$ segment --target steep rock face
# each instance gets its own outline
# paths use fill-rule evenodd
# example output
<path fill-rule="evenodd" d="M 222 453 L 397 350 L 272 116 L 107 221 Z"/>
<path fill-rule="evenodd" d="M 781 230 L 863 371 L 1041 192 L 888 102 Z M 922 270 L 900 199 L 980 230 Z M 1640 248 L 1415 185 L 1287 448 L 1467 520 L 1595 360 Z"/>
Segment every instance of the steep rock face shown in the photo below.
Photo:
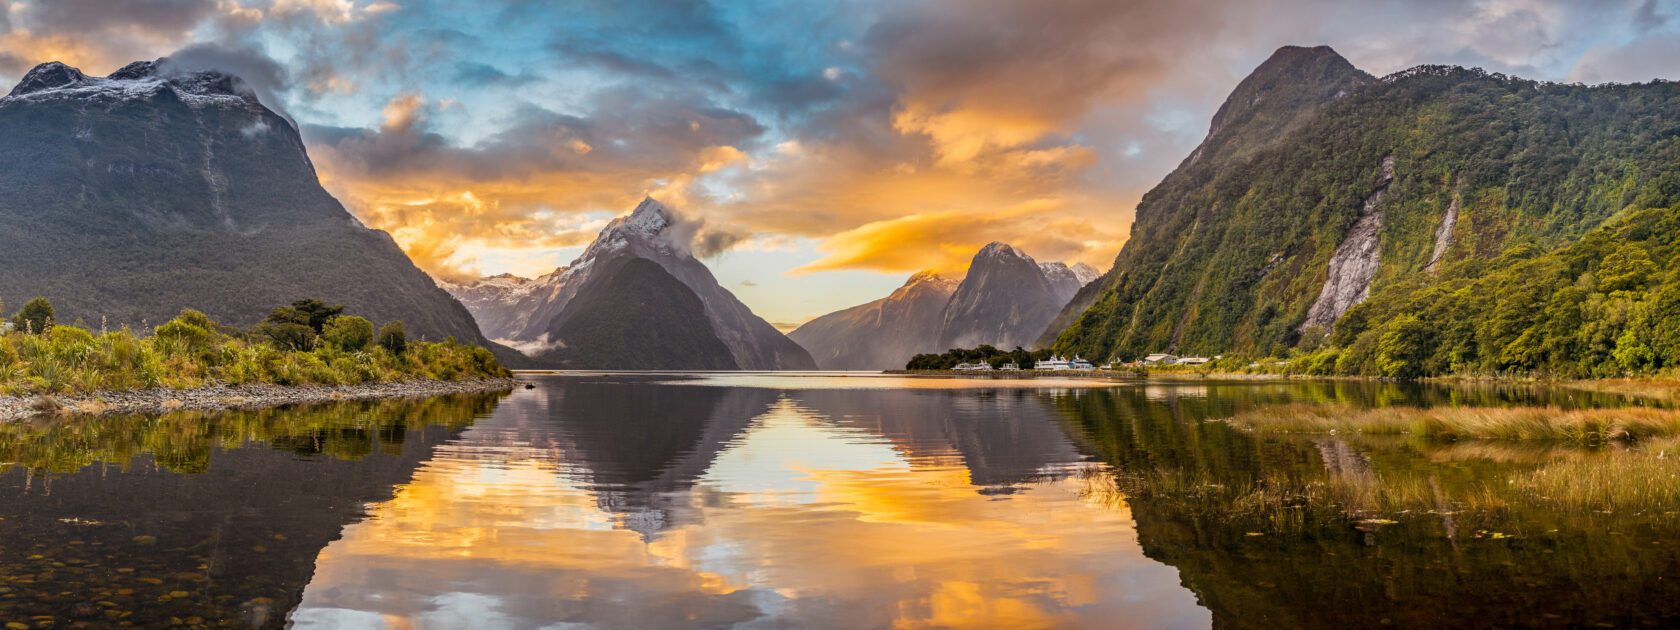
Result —
<path fill-rule="evenodd" d="M 1304 328 L 1332 324 L 1367 294 L 1374 302 L 1386 289 L 1430 281 L 1428 270 L 1468 258 L 1489 259 L 1513 249 L 1546 251 L 1566 246 L 1621 212 L 1664 201 L 1677 176 L 1676 143 L 1670 130 L 1680 126 L 1680 87 L 1667 83 L 1589 87 L 1540 83 L 1464 68 L 1424 66 L 1374 80 L 1328 49 L 1285 48 L 1235 89 L 1202 145 L 1140 202 L 1132 234 L 1105 277 L 1081 291 L 1045 333 L 1057 351 L 1097 359 L 1129 359 L 1160 351 L 1203 354 L 1275 351 L 1300 344 Z M 1393 157 L 1388 185 L 1373 188 L 1374 167 Z"/>
<path fill-rule="evenodd" d="M 372 321 L 403 320 L 412 336 L 487 344 L 469 313 L 409 260 L 387 233 L 364 227 L 321 187 L 300 138 L 289 122 L 264 106 L 242 79 L 218 72 L 185 72 L 163 60 L 133 63 L 108 77 L 92 77 L 57 62 L 35 67 L 0 103 L 0 259 L 0 295 L 15 303 L 34 295 L 50 298 L 62 320 L 108 321 L 109 325 L 161 323 L 185 308 L 196 308 L 225 323 L 245 327 L 258 322 L 273 308 L 307 296 L 341 304 Z"/>
<path fill-rule="evenodd" d="M 1376 188 L 1364 202 L 1360 217 L 1339 246 L 1329 262 L 1328 275 L 1318 297 L 1309 309 L 1305 320 L 1301 325 L 1302 331 L 1315 326 L 1331 331 L 1335 322 L 1350 308 L 1368 298 L 1370 294 L 1370 283 L 1375 276 L 1380 263 L 1377 236 L 1382 224 L 1382 212 L 1378 206 L 1388 186 L 1393 180 L 1393 156 L 1387 156 L 1381 163 Z"/>
<path fill-rule="evenodd" d="M 1141 200 L 1128 242 L 1100 282 L 1087 284 L 1038 337 L 1039 345 L 1051 345 L 1103 296 L 1119 291 L 1128 294 L 1174 294 L 1171 299 L 1186 300 L 1197 280 L 1186 286 L 1175 281 L 1156 286 L 1163 273 L 1174 280 L 1188 268 L 1200 267 L 1197 260 L 1183 258 L 1188 244 L 1196 238 L 1223 238 L 1224 230 L 1197 230 L 1204 215 L 1218 214 L 1211 208 L 1198 211 L 1196 206 L 1210 202 L 1205 190 L 1209 181 L 1224 170 L 1243 163 L 1311 120 L 1319 110 L 1374 80 L 1326 46 L 1310 47 L 1283 46 L 1239 83 L 1215 115 L 1206 138 L 1179 166 Z M 1131 302 L 1120 307 L 1128 313 L 1113 313 L 1114 305 L 1105 306 L 1103 326 L 1107 335 L 1133 335 L 1136 331 L 1132 320 Z M 1170 339 L 1151 340 L 1151 347 L 1164 350 Z M 1182 330 L 1159 333 L 1168 338 L 1182 335 Z M 1088 355 L 1101 344 L 1090 344 Z"/>
<path fill-rule="evenodd" d="M 916 274 L 887 297 L 813 319 L 787 335 L 811 353 L 819 368 L 827 370 L 876 370 L 902 367 L 917 353 L 934 351 L 943 323 L 944 309 L 959 282 L 925 270 Z"/>
<path fill-rule="evenodd" d="M 752 370 L 787 370 L 814 369 L 815 364 L 808 353 L 755 314 L 719 284 L 706 266 L 692 256 L 686 245 L 672 233 L 677 217 L 669 208 L 650 198 L 645 200 L 629 215 L 612 220 L 575 262 L 537 280 L 500 287 L 487 286 L 485 282 L 450 288 L 476 304 L 474 313 L 493 324 L 500 340 L 547 364 L 589 368 L 602 367 L 566 355 L 565 348 L 578 340 L 565 340 L 562 325 L 594 304 L 589 300 L 578 301 L 593 286 L 612 287 L 607 280 L 628 259 L 644 259 L 657 264 L 664 272 L 692 292 L 700 301 L 711 335 L 728 348 L 736 368 Z M 637 369 L 713 369 L 717 363 L 696 355 L 693 366 L 662 356 L 654 360 L 650 359 Z M 686 330 L 700 330 L 682 319 L 690 313 L 672 311 L 665 323 Z M 634 292 L 644 290 L 636 286 L 618 286 L 616 290 Z M 685 349 L 672 347 L 671 354 L 680 356 Z M 651 278 L 644 272 L 638 272 L 635 278 Z M 590 294 L 604 296 L 603 287 Z"/>
<path fill-rule="evenodd" d="M 967 275 L 953 294 L 943 313 L 939 348 L 968 347 L 987 344 L 1002 348 L 1032 345 L 1038 335 L 1080 288 L 1079 275 L 1059 263 L 1043 267 L 1027 255 L 1006 244 L 994 242 L 981 249 L 973 259 Z"/>

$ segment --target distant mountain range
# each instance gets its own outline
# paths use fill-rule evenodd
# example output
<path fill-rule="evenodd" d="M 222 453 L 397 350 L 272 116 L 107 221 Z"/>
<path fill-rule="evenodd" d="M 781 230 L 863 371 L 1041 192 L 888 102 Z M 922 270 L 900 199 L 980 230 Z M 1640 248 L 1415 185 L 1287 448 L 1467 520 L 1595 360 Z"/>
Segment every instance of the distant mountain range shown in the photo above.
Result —
<path fill-rule="evenodd" d="M 628 215 L 611 221 L 577 260 L 535 280 L 501 275 L 463 284 L 444 283 L 444 288 L 461 299 L 493 337 L 524 352 L 535 364 L 547 367 L 602 369 L 708 369 L 797 370 L 817 367 L 807 352 L 756 315 L 720 284 L 671 229 L 678 219 L 670 209 L 650 197 Z"/>
<path fill-rule="evenodd" d="M 1006 244 L 994 242 L 981 249 L 973 258 L 966 276 L 959 281 L 930 272 L 917 273 L 888 297 L 813 319 L 787 335 L 808 350 L 822 369 L 849 370 L 902 369 L 914 354 L 987 344 L 1006 349 L 1029 345 L 1080 288 L 1100 274 L 1082 262 L 1070 267 L 1060 262 L 1040 263 Z"/>
<path fill-rule="evenodd" d="M 416 267 L 386 232 L 365 228 L 322 188 L 299 135 L 290 122 L 264 106 L 242 79 L 222 73 L 186 71 L 164 59 L 130 64 L 107 77 L 92 77 L 56 61 L 33 68 L 0 103 L 0 296 L 16 306 L 37 295 L 51 299 L 62 322 L 83 319 L 97 327 L 103 316 L 110 326 L 163 323 L 184 308 L 195 308 L 224 323 L 245 327 L 259 322 L 271 309 L 301 298 L 319 298 L 377 322 L 402 319 L 411 335 L 491 346 L 467 310 Z M 519 360 L 513 352 L 499 349 L 503 359 Z"/>

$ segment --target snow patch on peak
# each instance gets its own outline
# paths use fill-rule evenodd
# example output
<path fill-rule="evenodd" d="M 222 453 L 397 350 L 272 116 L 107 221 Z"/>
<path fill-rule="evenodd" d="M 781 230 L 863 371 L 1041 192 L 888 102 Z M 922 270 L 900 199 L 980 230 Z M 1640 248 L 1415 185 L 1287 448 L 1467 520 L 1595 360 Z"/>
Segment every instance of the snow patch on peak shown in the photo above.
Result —
<path fill-rule="evenodd" d="M 1102 276 L 1103 273 L 1083 262 L 1078 262 L 1071 266 L 1070 269 L 1078 280 L 1082 286 L 1091 282 Z"/>
<path fill-rule="evenodd" d="M 20 100 L 77 99 L 139 100 L 152 98 L 166 89 L 188 105 L 201 106 L 216 104 L 239 105 L 261 105 L 255 92 L 247 83 L 238 77 L 214 70 L 190 71 L 172 64 L 167 57 L 156 61 L 130 63 L 107 77 L 90 77 L 78 69 L 59 62 L 44 63 L 31 70 L 1 102 Z"/>
<path fill-rule="evenodd" d="M 632 212 L 628 218 L 628 224 L 636 226 L 650 233 L 660 232 L 672 223 L 673 213 L 667 206 L 648 196 Z"/>
<path fill-rule="evenodd" d="M 979 251 L 978 255 L 1002 255 L 1006 254 L 1012 256 L 1023 257 L 1025 256 L 1008 244 L 998 241 L 993 241 L 985 246 Z"/>

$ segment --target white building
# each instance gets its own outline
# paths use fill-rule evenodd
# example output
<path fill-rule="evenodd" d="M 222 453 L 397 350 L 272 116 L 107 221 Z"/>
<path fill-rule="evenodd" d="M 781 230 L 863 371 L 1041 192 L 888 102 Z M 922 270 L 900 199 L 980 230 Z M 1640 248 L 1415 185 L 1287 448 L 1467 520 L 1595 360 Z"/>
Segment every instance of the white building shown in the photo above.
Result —
<path fill-rule="evenodd" d="M 1158 353 L 1147 355 L 1143 360 L 1144 365 L 1177 365 L 1180 361 L 1179 357 L 1168 354 Z"/>

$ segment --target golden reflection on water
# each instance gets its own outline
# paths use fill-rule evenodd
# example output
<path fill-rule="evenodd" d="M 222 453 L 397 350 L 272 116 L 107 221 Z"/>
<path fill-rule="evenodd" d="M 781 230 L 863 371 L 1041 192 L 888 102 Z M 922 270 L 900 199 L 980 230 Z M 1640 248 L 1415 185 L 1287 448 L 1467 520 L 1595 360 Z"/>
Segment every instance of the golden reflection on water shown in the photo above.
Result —
<path fill-rule="evenodd" d="M 958 448 L 925 441 L 916 444 L 849 425 L 802 406 L 796 394 L 779 396 L 717 452 L 691 483 L 662 486 L 598 483 L 574 437 L 541 447 L 542 421 L 526 407 L 550 403 L 542 390 L 518 394 L 436 454 L 408 482 L 318 555 L 315 575 L 291 621 L 299 627 L 544 627 L 561 621 L 600 627 L 996 627 L 1204 627 L 1211 622 L 1172 568 L 1143 557 L 1127 507 L 1085 497 L 1079 471 L 1096 463 L 1054 461 L 1004 491 L 975 484 Z"/>

